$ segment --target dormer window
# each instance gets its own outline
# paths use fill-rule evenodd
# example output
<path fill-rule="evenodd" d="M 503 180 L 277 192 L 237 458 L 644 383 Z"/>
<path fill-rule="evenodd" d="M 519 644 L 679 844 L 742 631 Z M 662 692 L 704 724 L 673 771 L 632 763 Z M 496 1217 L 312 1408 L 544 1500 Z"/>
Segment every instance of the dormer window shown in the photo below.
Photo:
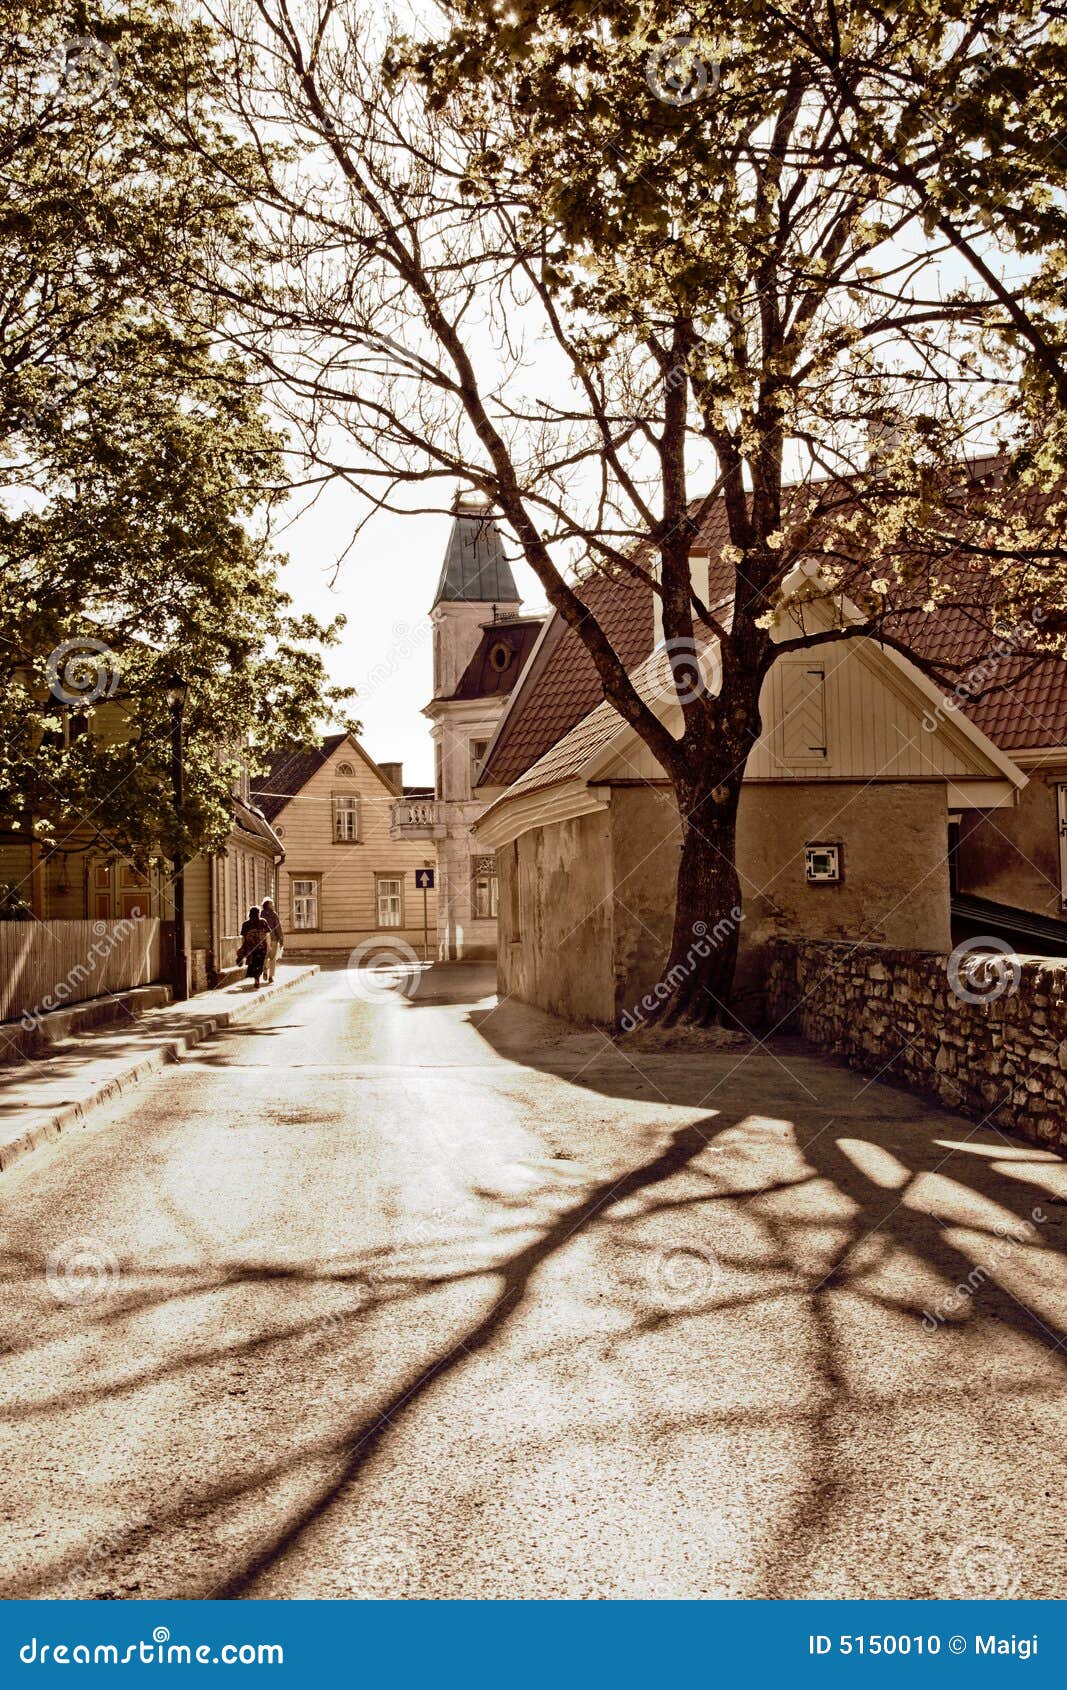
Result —
<path fill-rule="evenodd" d="M 489 660 L 492 667 L 499 673 L 503 673 L 509 666 L 512 659 L 512 651 L 509 645 L 503 641 L 497 641 L 491 648 L 489 654 Z"/>

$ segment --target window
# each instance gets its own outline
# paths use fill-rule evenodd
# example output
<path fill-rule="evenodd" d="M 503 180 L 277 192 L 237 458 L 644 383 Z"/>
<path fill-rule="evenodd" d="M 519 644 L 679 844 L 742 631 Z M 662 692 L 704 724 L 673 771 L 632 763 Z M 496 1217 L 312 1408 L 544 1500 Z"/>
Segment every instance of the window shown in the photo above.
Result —
<path fill-rule="evenodd" d="M 511 845 L 511 859 L 508 879 L 509 883 L 510 941 L 515 944 L 521 940 L 521 907 L 519 873 L 520 862 L 519 857 L 519 843 L 516 839 Z"/>
<path fill-rule="evenodd" d="M 782 668 L 782 756 L 786 765 L 824 761 L 827 757 L 827 741 L 824 670 L 801 663 L 783 663 Z"/>
<path fill-rule="evenodd" d="M 403 883 L 399 877 L 377 876 L 376 881 L 376 888 L 378 919 L 378 927 L 401 927 L 403 923 Z"/>
<path fill-rule="evenodd" d="M 355 771 L 353 764 L 349 762 L 340 762 L 336 767 L 336 772 L 339 777 L 346 778 L 354 777 Z"/>
<path fill-rule="evenodd" d="M 353 843 L 359 841 L 359 801 L 357 795 L 333 795 L 333 838 L 336 843 Z"/>
<path fill-rule="evenodd" d="M 1060 870 L 1060 888 L 1061 904 L 1067 907 L 1067 785 L 1058 784 L 1056 788 Z"/>
<path fill-rule="evenodd" d="M 484 738 L 478 738 L 469 740 L 470 768 L 470 789 L 473 796 L 480 766 L 488 750 L 489 740 Z"/>
<path fill-rule="evenodd" d="M 505 641 L 498 641 L 490 648 L 489 659 L 492 666 L 498 673 L 503 673 L 510 665 L 512 654 L 510 646 Z"/>
<path fill-rule="evenodd" d="M 498 884 L 495 859 L 491 854 L 472 859 L 472 914 L 475 919 L 495 919 L 498 912 Z"/>
<path fill-rule="evenodd" d="M 291 881 L 291 924 L 294 930 L 314 930 L 319 928 L 319 882 L 317 878 L 308 877 L 304 878 L 293 877 Z"/>
<path fill-rule="evenodd" d="M 435 747 L 435 798 L 440 799 L 444 798 L 443 781 L 443 750 L 441 744 L 437 743 Z"/>

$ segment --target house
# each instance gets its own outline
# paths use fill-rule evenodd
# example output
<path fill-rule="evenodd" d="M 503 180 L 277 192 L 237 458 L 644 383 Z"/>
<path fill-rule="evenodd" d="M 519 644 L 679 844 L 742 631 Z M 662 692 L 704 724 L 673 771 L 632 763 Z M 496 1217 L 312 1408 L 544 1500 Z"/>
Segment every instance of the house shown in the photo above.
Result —
<path fill-rule="evenodd" d="M 50 849 L 15 830 L 0 831 L 0 883 L 40 921 L 120 921 L 127 918 L 175 919 L 171 869 L 158 864 L 146 873 L 108 846 L 96 829 L 80 818 L 59 816 L 56 844 Z M 235 785 L 230 798 L 231 827 L 223 849 L 216 854 L 201 854 L 186 864 L 183 870 L 190 990 L 207 990 L 234 962 L 240 942 L 240 927 L 249 905 L 272 892 L 284 850 L 276 834 L 250 800 L 246 774 Z M 64 732 L 83 731 L 112 743 L 130 731 L 124 705 L 104 700 L 88 716 L 66 710 Z"/>
<path fill-rule="evenodd" d="M 1042 708 L 1033 712 L 1017 693 L 956 709 L 907 657 L 869 640 L 855 640 L 783 657 L 768 675 L 761 702 L 763 732 L 747 767 L 738 821 L 738 866 L 744 897 L 737 982 L 741 1011 L 757 1012 L 765 942 L 775 933 L 868 940 L 902 948 L 949 950 L 972 902 L 997 909 L 996 897 L 1015 900 L 1017 923 L 1031 907 L 1058 915 L 1064 901 L 1054 817 L 1063 792 L 1031 793 L 1025 767 L 1065 771 L 1062 665 L 1046 666 Z M 602 698 L 593 665 L 578 637 L 554 615 L 530 659 L 484 760 L 477 792 L 491 802 L 475 828 L 475 839 L 496 853 L 500 891 L 499 977 L 501 990 L 571 1018 L 615 1025 L 656 983 L 670 944 L 679 835 L 674 793 L 643 741 Z M 645 698 L 673 732 L 679 732 L 680 713 L 648 583 L 596 576 L 582 588 Z M 721 566 L 721 513 L 711 510 L 693 550 L 702 598 L 728 612 L 729 572 Z M 700 657 L 708 685 L 715 689 L 716 652 L 710 640 Z M 1053 919 L 1046 940 L 1067 950 L 1067 928 Z"/>
<path fill-rule="evenodd" d="M 254 786 L 252 798 L 285 847 L 285 862 L 279 874 L 277 904 L 286 933 L 286 949 L 313 956 L 328 952 L 349 952 L 364 944 L 370 950 L 403 944 L 422 957 L 425 940 L 432 946 L 437 920 L 437 890 L 421 890 L 415 877 L 434 865 L 433 851 L 420 841 L 396 840 L 391 831 L 391 811 L 403 792 L 399 763 L 376 764 L 352 735 L 344 731 L 326 737 L 318 747 L 278 752 Z"/>
<path fill-rule="evenodd" d="M 480 765 L 511 693 L 542 627 L 542 618 L 521 614 L 521 603 L 497 524 L 482 500 L 461 493 L 453 506 L 453 524 L 432 608 L 434 697 L 423 711 L 431 721 L 435 755 L 435 786 L 432 800 L 410 795 L 393 807 L 393 837 L 398 841 L 424 841 L 434 849 L 438 881 L 437 956 L 447 960 L 495 956 L 498 900 L 495 858 L 472 841 L 472 827 L 486 806 L 474 793 Z"/>

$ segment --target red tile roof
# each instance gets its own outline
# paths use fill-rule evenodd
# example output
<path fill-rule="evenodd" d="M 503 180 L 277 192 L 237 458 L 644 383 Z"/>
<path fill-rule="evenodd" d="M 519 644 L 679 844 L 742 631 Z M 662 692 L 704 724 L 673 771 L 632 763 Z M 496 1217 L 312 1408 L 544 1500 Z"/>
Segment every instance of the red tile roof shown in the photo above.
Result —
<path fill-rule="evenodd" d="M 886 626 L 917 654 L 937 663 L 962 665 L 958 684 L 987 694 L 971 703 L 962 694 L 961 705 L 973 722 L 1006 752 L 1067 745 L 1067 660 L 1049 658 L 1027 673 L 1033 661 L 1020 641 L 1021 656 L 998 657 L 990 673 L 991 642 L 987 625 L 963 608 L 944 608 L 930 615 L 907 611 L 888 619 Z M 602 691 L 592 660 L 577 634 L 555 612 L 513 697 L 478 783 L 480 787 L 512 787 L 593 711 L 589 745 L 575 743 L 573 751 L 593 749 L 613 723 L 601 714 Z M 629 576 L 594 575 L 579 586 L 579 596 L 599 621 L 630 673 L 642 665 L 654 648 L 652 587 Z M 720 557 L 728 536 L 724 501 L 718 498 L 704 511 L 693 550 L 709 552 L 711 609 L 727 604 L 734 588 L 734 572 Z M 540 786 L 568 778 L 573 759 L 566 754 L 559 770 L 545 764 L 530 784 Z M 983 676 L 972 676 L 968 666 L 983 665 Z"/>
<path fill-rule="evenodd" d="M 479 779 L 479 786 L 509 786 L 603 699 L 594 663 L 580 637 L 556 612 L 550 619 L 517 690 Z M 583 604 L 597 618 L 628 670 L 641 662 L 653 648 L 653 611 L 651 587 L 630 577 L 592 576 L 578 587 Z"/>

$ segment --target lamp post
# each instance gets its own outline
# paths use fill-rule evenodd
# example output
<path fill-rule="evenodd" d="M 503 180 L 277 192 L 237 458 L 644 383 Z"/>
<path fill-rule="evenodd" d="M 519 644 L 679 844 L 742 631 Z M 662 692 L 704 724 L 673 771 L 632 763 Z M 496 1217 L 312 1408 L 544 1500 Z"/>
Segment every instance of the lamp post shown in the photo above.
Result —
<path fill-rule="evenodd" d="M 171 718 L 171 769 L 176 828 L 180 827 L 183 802 L 183 716 L 189 685 L 182 677 L 175 675 L 166 684 L 166 699 Z M 188 997 L 188 965 L 185 943 L 185 911 L 184 862 L 176 845 L 173 860 L 173 896 L 175 931 L 173 982 L 173 995 L 176 1002 Z"/>

